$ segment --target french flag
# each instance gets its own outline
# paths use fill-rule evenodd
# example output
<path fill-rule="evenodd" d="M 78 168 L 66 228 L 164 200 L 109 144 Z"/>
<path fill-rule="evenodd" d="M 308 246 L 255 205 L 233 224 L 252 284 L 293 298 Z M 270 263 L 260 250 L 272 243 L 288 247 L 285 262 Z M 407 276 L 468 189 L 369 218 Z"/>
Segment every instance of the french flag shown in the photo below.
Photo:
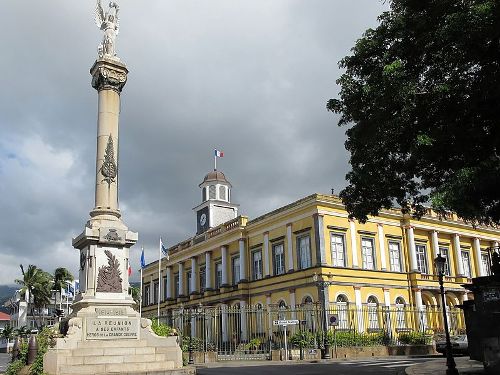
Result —
<path fill-rule="evenodd" d="M 215 156 L 217 157 L 221 157 L 221 159 L 224 155 L 224 153 L 222 151 L 215 149 Z"/>

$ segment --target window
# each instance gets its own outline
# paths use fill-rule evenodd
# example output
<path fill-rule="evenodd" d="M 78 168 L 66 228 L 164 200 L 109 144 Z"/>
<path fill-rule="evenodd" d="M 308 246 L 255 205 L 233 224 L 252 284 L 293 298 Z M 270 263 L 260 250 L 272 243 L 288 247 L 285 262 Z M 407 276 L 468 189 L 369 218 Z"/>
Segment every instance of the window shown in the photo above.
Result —
<path fill-rule="evenodd" d="M 345 242 L 344 235 L 342 234 L 331 233 L 331 252 L 332 262 L 333 266 L 342 267 L 346 267 L 345 256 Z"/>
<path fill-rule="evenodd" d="M 153 290 L 154 292 L 153 297 L 153 302 L 154 304 L 158 303 L 158 291 L 159 285 L 158 281 L 155 281 L 154 283 Z"/>
<path fill-rule="evenodd" d="M 240 259 L 238 255 L 237 257 L 233 257 L 232 262 L 232 271 L 233 281 L 233 285 L 237 285 L 239 283 L 240 279 Z"/>
<path fill-rule="evenodd" d="M 463 267 L 464 274 L 467 278 L 471 278 L 472 276 L 471 270 L 470 253 L 467 251 L 461 251 Z"/>
<path fill-rule="evenodd" d="M 338 316 L 338 328 L 341 329 L 347 329 L 349 328 L 348 317 L 348 300 L 346 296 L 342 294 L 341 294 L 337 296 L 336 301 L 336 305 Z"/>
<path fill-rule="evenodd" d="M 164 284 L 163 293 L 163 300 L 166 300 L 167 298 L 167 277 L 165 277 L 167 276 L 163 277 L 163 286 Z"/>
<path fill-rule="evenodd" d="M 201 265 L 199 273 L 200 277 L 200 292 L 202 293 L 205 291 L 206 287 L 206 267 Z"/>
<path fill-rule="evenodd" d="M 225 186 L 219 186 L 219 199 L 222 200 L 226 200 L 226 190 Z"/>
<path fill-rule="evenodd" d="M 441 256 L 445 258 L 444 273 L 444 275 L 449 276 L 451 275 L 450 269 L 449 252 L 448 248 L 444 247 L 439 247 L 439 252 L 441 255 Z"/>
<path fill-rule="evenodd" d="M 145 306 L 149 305 L 151 300 L 150 295 L 150 285 L 145 285 L 144 292 L 143 305 Z"/>
<path fill-rule="evenodd" d="M 215 185 L 210 185 L 209 188 L 209 199 L 216 199 L 216 189 Z"/>
<path fill-rule="evenodd" d="M 215 288 L 217 289 L 221 287 L 222 283 L 222 263 L 219 262 L 215 264 L 216 277 L 215 280 Z"/>
<path fill-rule="evenodd" d="M 202 191 L 202 200 L 203 202 L 207 200 L 207 188 L 203 188 Z"/>
<path fill-rule="evenodd" d="M 305 235 L 297 238 L 298 260 L 298 268 L 301 269 L 305 269 L 311 267 L 311 262 L 310 241 L 310 237 L 309 235 Z"/>
<path fill-rule="evenodd" d="M 191 285 L 192 277 L 192 273 L 193 272 L 189 271 L 187 273 L 186 271 L 187 284 L 188 296 L 193 291 L 192 289 L 192 283 Z"/>
<path fill-rule="evenodd" d="M 273 245 L 272 249 L 273 253 L 273 257 L 274 275 L 280 275 L 285 273 L 285 262 L 284 251 L 284 247 L 283 242 L 279 244 Z"/>
<path fill-rule="evenodd" d="M 490 275 L 491 273 L 489 258 L 488 253 L 484 252 L 482 252 L 481 255 L 481 264 L 483 272 L 486 275 Z"/>
<path fill-rule="evenodd" d="M 374 330 L 378 330 L 380 327 L 379 323 L 378 306 L 378 301 L 374 296 L 370 296 L 367 301 L 368 319 L 368 329 Z"/>
<path fill-rule="evenodd" d="M 398 297 L 395 302 L 396 306 L 396 329 L 406 329 L 407 327 L 406 321 L 405 306 L 405 302 L 403 298 L 402 297 Z"/>
<path fill-rule="evenodd" d="M 252 272 L 253 280 L 257 280 L 262 279 L 262 252 L 263 251 L 259 250 L 258 251 L 254 251 L 252 254 Z"/>
<path fill-rule="evenodd" d="M 174 275 L 174 296 L 175 298 L 179 297 L 180 292 L 179 287 L 179 275 L 178 273 Z"/>
<path fill-rule="evenodd" d="M 426 246 L 424 245 L 416 245 L 416 249 L 417 265 L 418 271 L 423 274 L 428 274 L 427 260 L 426 253 Z"/>
<path fill-rule="evenodd" d="M 401 258 L 400 243 L 395 241 L 389 241 L 389 247 L 390 267 L 391 271 L 397 272 L 401 272 L 402 271 Z"/>
<path fill-rule="evenodd" d="M 375 268 L 374 244 L 374 242 L 373 238 L 367 238 L 363 237 L 361 240 L 362 250 L 363 268 L 366 269 L 374 270 Z"/>

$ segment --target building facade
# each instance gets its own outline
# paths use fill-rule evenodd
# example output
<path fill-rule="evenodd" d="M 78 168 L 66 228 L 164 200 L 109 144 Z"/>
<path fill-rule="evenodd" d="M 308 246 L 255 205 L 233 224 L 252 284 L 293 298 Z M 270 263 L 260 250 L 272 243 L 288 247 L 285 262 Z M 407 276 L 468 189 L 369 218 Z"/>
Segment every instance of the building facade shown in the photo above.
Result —
<path fill-rule="evenodd" d="M 145 317 L 156 317 L 159 302 L 161 317 L 178 308 L 201 305 L 225 307 L 270 306 L 290 307 L 323 301 L 328 306 L 350 306 L 358 309 L 374 307 L 396 308 L 404 306 L 424 311 L 440 306 L 439 287 L 433 260 L 439 253 L 447 259 L 445 282 L 447 305 L 452 307 L 471 297 L 461 285 L 470 282 L 471 278 L 489 274 L 489 247 L 497 246 L 500 236 L 500 230 L 487 227 L 473 227 L 453 214 L 441 219 L 430 209 L 419 221 L 396 210 L 383 210 L 378 217 L 370 217 L 365 224 L 350 219 L 340 199 L 332 195 L 314 194 L 252 220 L 244 216 L 238 216 L 215 226 L 208 226 L 206 217 L 217 217 L 217 212 L 197 212 L 198 230 L 195 236 L 169 248 L 169 260 L 162 258 L 160 275 L 157 261 L 147 265 L 143 272 L 142 310 Z M 202 207 L 216 206 L 219 200 L 227 218 L 228 207 L 235 209 L 230 203 L 230 185 L 223 174 L 209 173 L 202 184 Z M 313 278 L 315 274 L 329 285 L 323 289 L 319 288 Z"/>

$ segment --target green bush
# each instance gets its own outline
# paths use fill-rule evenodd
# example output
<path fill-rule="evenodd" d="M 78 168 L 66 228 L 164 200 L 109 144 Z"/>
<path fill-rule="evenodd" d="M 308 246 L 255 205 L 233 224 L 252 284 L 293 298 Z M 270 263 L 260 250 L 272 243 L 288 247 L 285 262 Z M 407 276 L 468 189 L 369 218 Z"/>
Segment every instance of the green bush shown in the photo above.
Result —
<path fill-rule="evenodd" d="M 16 358 L 13 358 L 13 360 L 9 365 L 5 373 L 5 375 L 17 375 L 26 364 L 27 359 L 28 347 L 28 342 L 24 342 L 20 344 L 19 349 L 19 353 Z"/>
<path fill-rule="evenodd" d="M 315 335 L 308 331 L 299 331 L 292 335 L 289 340 L 291 347 L 296 348 L 315 348 L 316 346 L 316 340 Z"/>
<path fill-rule="evenodd" d="M 31 375 L 43 375 L 43 358 L 49 347 L 55 346 L 56 342 L 56 338 L 61 336 L 57 329 L 45 327 L 37 336 L 38 349 L 36 358 L 33 364 L 31 365 L 29 373 Z"/>
<path fill-rule="evenodd" d="M 388 345 L 391 341 L 389 336 L 386 332 L 370 333 L 344 332 L 336 332 L 336 339 L 333 332 L 329 330 L 327 337 L 328 344 L 332 347 L 335 343 L 335 339 L 338 347 L 365 346 Z"/>
<path fill-rule="evenodd" d="M 398 338 L 400 343 L 402 344 L 411 345 L 427 345 L 431 344 L 432 338 L 433 337 L 422 332 L 406 332 L 404 333 L 400 333 Z"/>
<path fill-rule="evenodd" d="M 151 327 L 154 333 L 159 336 L 169 336 L 176 335 L 176 330 L 173 328 L 165 324 L 158 321 L 158 319 L 154 319 L 153 318 Z"/>
<path fill-rule="evenodd" d="M 182 336 L 182 343 L 181 348 L 183 352 L 189 352 L 190 339 L 192 342 L 192 351 L 203 351 L 205 350 L 204 346 L 204 342 L 205 341 L 200 338 L 194 337 L 190 338 L 189 336 Z M 209 350 L 208 347 L 207 350 Z"/>

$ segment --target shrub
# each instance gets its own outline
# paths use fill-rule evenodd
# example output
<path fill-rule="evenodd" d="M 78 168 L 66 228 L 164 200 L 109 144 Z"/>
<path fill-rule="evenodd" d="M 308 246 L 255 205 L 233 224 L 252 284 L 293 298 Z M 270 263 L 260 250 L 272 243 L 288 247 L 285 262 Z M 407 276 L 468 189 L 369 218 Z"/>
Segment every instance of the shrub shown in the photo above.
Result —
<path fill-rule="evenodd" d="M 175 329 L 165 324 L 158 321 L 158 319 L 153 319 L 152 322 L 151 328 L 156 335 L 161 336 L 170 336 L 177 335 L 177 333 Z"/>
<path fill-rule="evenodd" d="M 332 347 L 335 343 L 335 339 L 338 347 L 365 346 L 387 345 L 391 342 L 390 337 L 386 332 L 371 333 L 358 333 L 353 331 L 343 332 L 337 332 L 335 337 L 333 332 L 329 330 L 327 337 L 328 344 Z"/>
<path fill-rule="evenodd" d="M 411 345 L 428 345 L 430 344 L 432 340 L 432 336 L 426 334 L 422 332 L 407 332 L 403 333 L 400 333 L 398 338 L 400 343 L 402 344 Z"/>
<path fill-rule="evenodd" d="M 5 375 L 17 375 L 26 364 L 27 359 L 28 347 L 28 342 L 24 342 L 20 344 L 19 349 L 19 353 L 16 358 L 13 358 L 13 360 L 9 365 L 5 373 Z"/>
<path fill-rule="evenodd" d="M 295 348 L 316 348 L 315 335 L 308 331 L 299 331 L 292 335 L 289 340 L 290 345 Z"/>
<path fill-rule="evenodd" d="M 37 336 L 38 349 L 36 358 L 33 364 L 31 365 L 29 373 L 31 375 L 43 375 L 43 358 L 49 347 L 55 346 L 56 342 L 56 338 L 62 336 L 57 331 L 57 329 L 45 327 Z"/>

